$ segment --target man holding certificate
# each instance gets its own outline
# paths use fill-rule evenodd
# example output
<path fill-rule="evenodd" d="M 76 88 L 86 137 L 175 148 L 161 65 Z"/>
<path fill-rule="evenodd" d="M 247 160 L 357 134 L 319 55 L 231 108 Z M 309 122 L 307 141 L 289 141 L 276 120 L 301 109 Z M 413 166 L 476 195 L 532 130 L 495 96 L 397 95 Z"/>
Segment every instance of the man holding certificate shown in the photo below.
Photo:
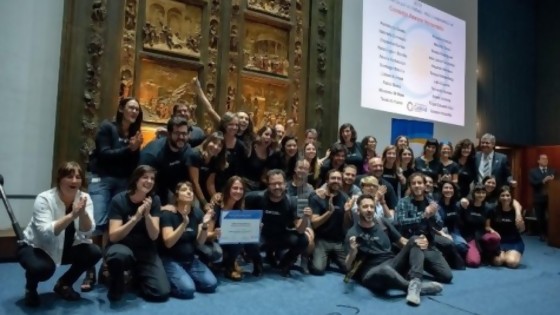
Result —
<path fill-rule="evenodd" d="M 268 186 L 266 190 L 248 193 L 245 198 L 245 205 L 247 209 L 259 209 L 263 210 L 262 227 L 261 235 L 266 249 L 270 251 L 275 251 L 288 248 L 288 252 L 281 258 L 279 264 L 282 276 L 286 277 L 290 277 L 290 268 L 300 254 L 304 252 L 308 245 L 308 240 L 304 233 L 308 225 L 309 219 L 312 214 L 311 208 L 306 207 L 303 211 L 303 218 L 298 218 L 297 213 L 297 205 L 296 201 L 286 195 L 286 180 L 284 172 L 277 169 L 269 171 L 266 176 Z"/>

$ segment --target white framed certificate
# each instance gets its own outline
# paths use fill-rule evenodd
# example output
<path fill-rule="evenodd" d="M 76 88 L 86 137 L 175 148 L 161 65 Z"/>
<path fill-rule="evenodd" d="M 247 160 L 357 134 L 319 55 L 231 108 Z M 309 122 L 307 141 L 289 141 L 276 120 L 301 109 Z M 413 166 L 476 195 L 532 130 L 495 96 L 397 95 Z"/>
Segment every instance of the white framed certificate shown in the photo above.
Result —
<path fill-rule="evenodd" d="M 219 239 L 219 244 L 239 244 L 260 243 L 260 227 L 263 215 L 263 210 L 222 210 L 220 216 L 220 225 L 221 235 Z"/>

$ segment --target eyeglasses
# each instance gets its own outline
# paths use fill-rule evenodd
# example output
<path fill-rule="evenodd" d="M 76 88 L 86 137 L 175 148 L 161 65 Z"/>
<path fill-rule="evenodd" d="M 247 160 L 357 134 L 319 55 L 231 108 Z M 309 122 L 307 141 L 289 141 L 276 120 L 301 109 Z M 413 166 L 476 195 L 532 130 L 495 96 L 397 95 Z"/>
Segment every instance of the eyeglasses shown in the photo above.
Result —
<path fill-rule="evenodd" d="M 190 132 L 182 132 L 174 131 L 176 132 L 172 132 L 172 136 L 173 135 L 177 137 L 186 137 L 184 138 L 188 137 L 189 133 Z"/>

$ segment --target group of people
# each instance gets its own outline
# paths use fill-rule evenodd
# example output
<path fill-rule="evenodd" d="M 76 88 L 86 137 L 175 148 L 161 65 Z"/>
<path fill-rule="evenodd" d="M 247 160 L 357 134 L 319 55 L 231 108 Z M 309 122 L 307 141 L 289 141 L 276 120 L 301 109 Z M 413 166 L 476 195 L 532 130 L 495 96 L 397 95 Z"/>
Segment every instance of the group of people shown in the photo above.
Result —
<path fill-rule="evenodd" d="M 308 129 L 302 142 L 292 135 L 284 135 L 282 126 L 265 126 L 255 131 L 247 112 L 227 113 L 217 119 L 218 129 L 207 136 L 191 124 L 187 104 L 177 104 L 161 136 L 144 146 L 141 130 L 142 110 L 136 98 L 120 99 L 115 119 L 104 121 L 99 127 L 86 175 L 79 164 L 69 161 L 59 168 L 55 187 L 37 195 L 31 221 L 24 232 L 25 237 L 18 250 L 18 260 L 26 272 L 25 301 L 28 306 L 40 306 L 37 284 L 51 278 L 57 264 L 70 264 L 68 271 L 57 280 L 54 290 L 64 300 L 79 300 L 81 295 L 72 286 L 85 273 L 81 292 L 91 291 L 98 281 L 107 284 L 109 301 L 120 301 L 128 285 L 135 287 L 147 301 L 164 301 L 170 297 L 189 299 L 197 292 L 211 293 L 217 289 L 217 273 L 233 281 L 242 281 L 246 276 L 239 264 L 241 260 L 252 264 L 252 277 L 262 277 L 265 263 L 278 270 L 282 276 L 290 277 L 292 268 L 298 260 L 303 273 L 322 275 L 332 262 L 343 274 L 375 292 L 397 289 L 407 292 L 406 301 L 419 306 L 421 294 L 438 294 L 453 279 L 452 270 L 479 266 L 484 263 L 517 267 L 525 250 L 521 234 L 524 229 L 521 207 L 510 191 L 517 184 L 511 176 L 506 156 L 494 151 L 495 138 L 487 133 L 480 139 L 480 153 L 468 138 L 455 145 L 430 138 L 416 159 L 405 135 L 399 137 L 378 156 L 376 137 L 366 136 L 358 143 L 356 129 L 349 123 L 340 126 L 338 141 L 331 145 L 325 158 L 318 157 L 317 131 Z M 258 208 L 263 211 L 260 244 L 220 244 L 220 212 Z M 545 184 L 554 177 L 551 173 L 542 178 L 535 176 L 535 182 Z M 423 281 L 424 272 L 430 274 L 435 281 Z M 212 111 L 202 92 L 198 94 Z M 98 273 L 94 267 L 102 259 Z"/>

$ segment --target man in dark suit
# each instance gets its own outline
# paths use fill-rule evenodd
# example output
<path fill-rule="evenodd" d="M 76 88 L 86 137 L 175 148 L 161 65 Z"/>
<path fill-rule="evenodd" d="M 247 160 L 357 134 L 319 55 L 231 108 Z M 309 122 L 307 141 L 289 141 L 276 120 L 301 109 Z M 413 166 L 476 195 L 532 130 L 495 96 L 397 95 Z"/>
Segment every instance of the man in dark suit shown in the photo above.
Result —
<path fill-rule="evenodd" d="M 555 170 L 548 168 L 548 158 L 546 154 L 539 154 L 538 167 L 531 169 L 529 173 L 529 180 L 533 190 L 533 204 L 539 228 L 540 240 L 545 241 L 547 233 L 547 227 L 546 216 L 548 208 L 548 198 L 547 183 L 554 179 Z"/>
<path fill-rule="evenodd" d="M 496 178 L 497 189 L 498 188 L 504 185 L 508 185 L 513 188 L 516 187 L 517 183 L 512 177 L 507 155 L 500 153 L 494 151 L 495 143 L 495 137 L 492 135 L 487 133 L 482 136 L 480 142 L 480 151 L 476 153 L 477 182 L 482 182 L 482 179 L 487 176 L 492 175 Z"/>

